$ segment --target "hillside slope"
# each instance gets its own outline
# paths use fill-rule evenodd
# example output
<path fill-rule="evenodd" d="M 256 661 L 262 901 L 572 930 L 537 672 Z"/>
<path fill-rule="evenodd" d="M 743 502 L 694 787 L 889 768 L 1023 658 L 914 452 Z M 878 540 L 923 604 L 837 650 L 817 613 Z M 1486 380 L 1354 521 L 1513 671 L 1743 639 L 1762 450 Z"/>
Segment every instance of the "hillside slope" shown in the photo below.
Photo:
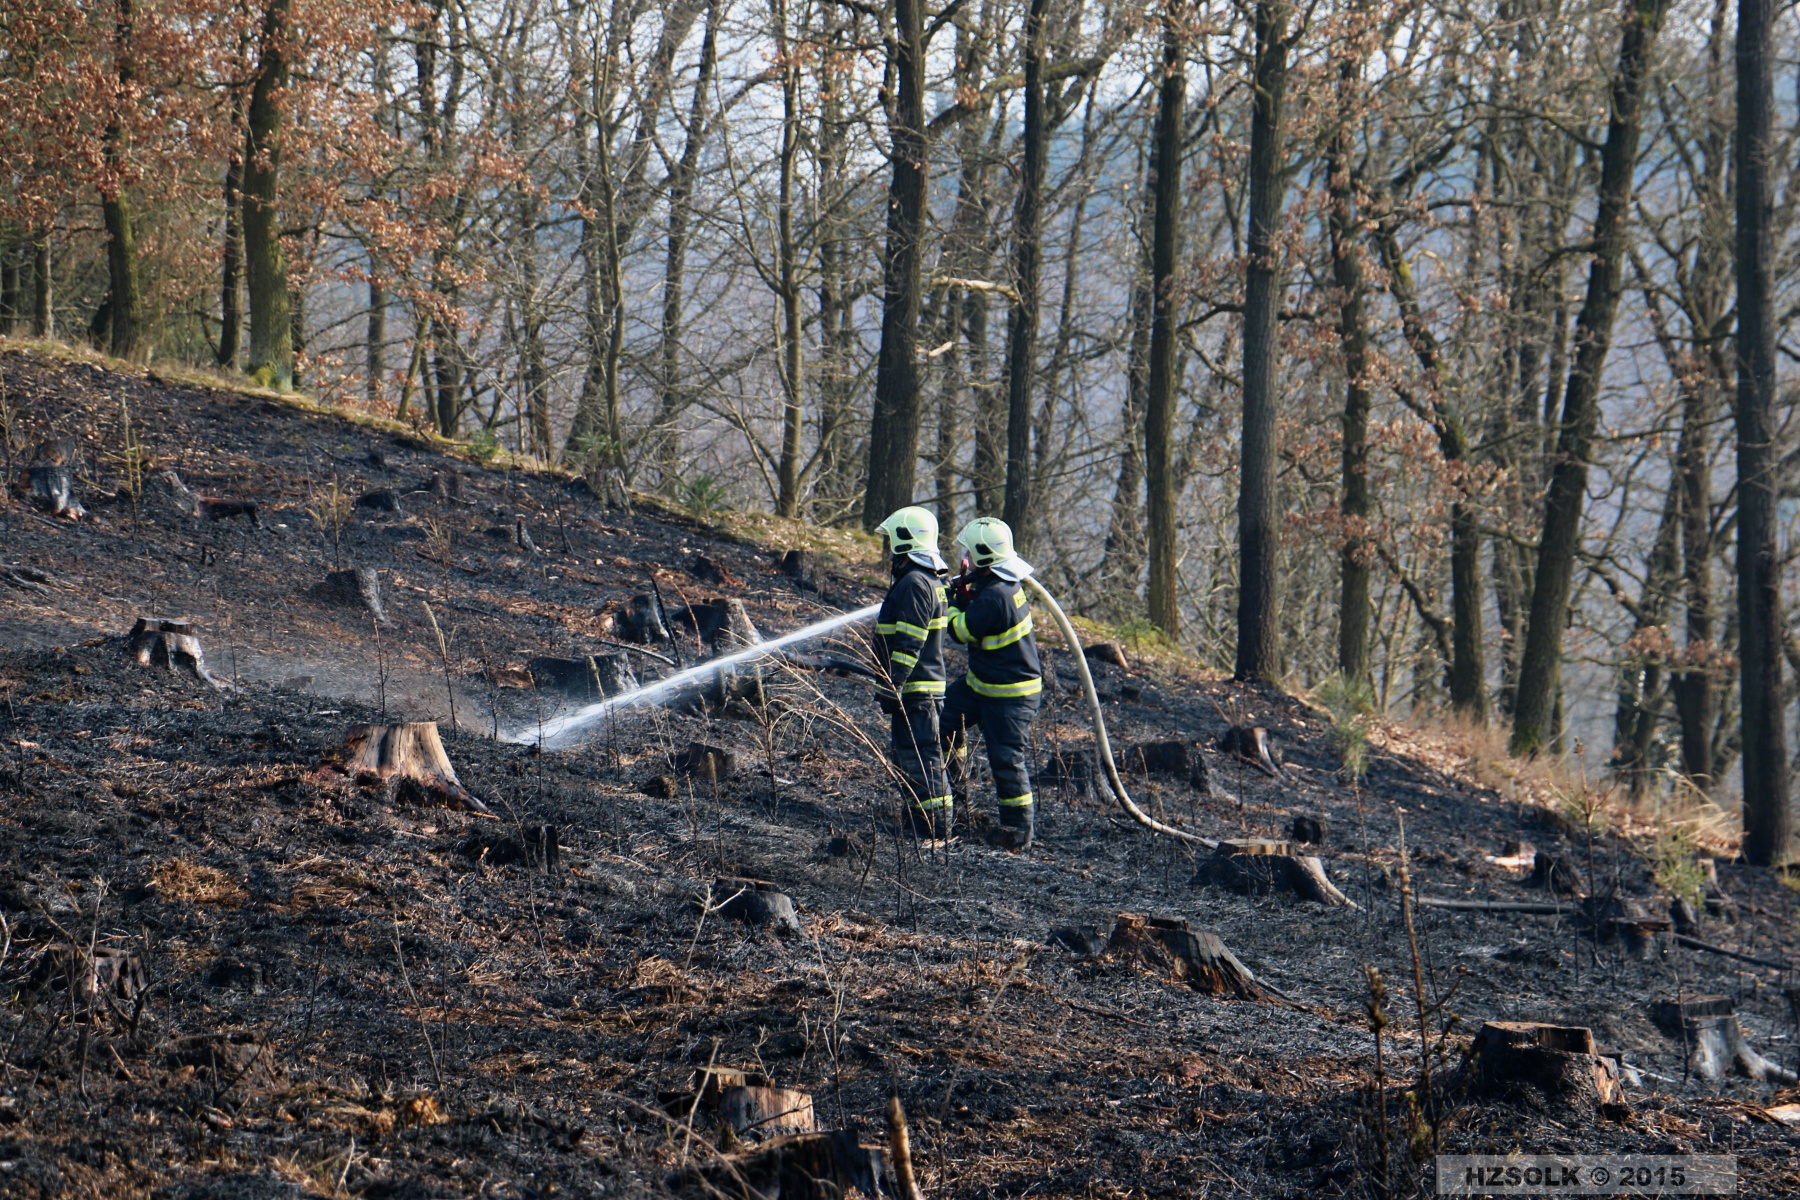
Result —
<path fill-rule="evenodd" d="M 656 581 L 672 605 L 730 597 L 769 635 L 876 599 L 862 564 L 825 562 L 809 581 L 780 573 L 783 548 L 723 540 L 688 518 L 607 509 L 563 477 L 477 468 L 415 438 L 275 401 L 170 384 L 77 361 L 0 351 L 17 445 L 65 437 L 79 450 L 85 519 L 52 519 L 9 490 L 0 513 L 0 563 L 37 588 L 0 585 L 0 1046 L 0 1196 L 656 1195 L 671 1169 L 715 1160 L 720 1138 L 686 1106 L 658 1107 L 708 1064 L 753 1070 L 811 1094 L 819 1125 L 877 1137 L 889 1093 L 903 1098 L 926 1197 L 1379 1195 L 1384 1124 L 1391 1195 L 1430 1194 L 1433 1176 L 1406 1152 L 1420 1055 L 1413 955 L 1398 900 L 1402 826 L 1417 891 L 1437 898 L 1550 899 L 1494 859 L 1519 840 L 1575 863 L 1580 884 L 1661 910 L 1646 864 L 1615 838 L 1574 839 L 1560 820 L 1400 754 L 1378 752 L 1360 789 L 1341 784 L 1317 718 L 1295 701 L 1150 663 L 1096 668 L 1115 745 L 1179 742 L 1205 772 L 1127 776 L 1142 806 L 1208 839 L 1285 838 L 1295 814 L 1324 818 L 1323 864 L 1355 909 L 1190 884 L 1207 852 L 1144 832 L 1076 773 L 1048 770 L 1092 743 L 1065 652 L 1049 650 L 1064 683 L 1037 727 L 1041 842 L 1024 856 L 990 850 L 977 830 L 925 851 L 892 836 L 895 797 L 880 763 L 886 723 L 859 680 L 767 667 L 761 703 L 621 712 L 569 750 L 538 750 L 529 729 L 561 702 L 521 684 L 529 657 L 613 651 L 624 605 Z M 1705 1083 L 1649 1015 L 1654 998 L 1728 994 L 1753 1045 L 1793 1067 L 1792 976 L 1656 938 L 1646 957 L 1587 939 L 1578 900 L 1550 915 L 1418 909 L 1417 944 L 1427 998 L 1458 1014 L 1426 1111 L 1446 1152 L 1733 1152 L 1744 1159 L 1743 1195 L 1790 1195 L 1800 1184 L 1798 1133 L 1765 1115 L 1775 1088 L 1740 1078 Z M 1642 1072 L 1621 1107 L 1555 1103 L 1530 1090 L 1478 1096 L 1461 1084 L 1458 1040 L 1493 1019 L 1590 1026 L 1601 1047 Z M 356 724 L 437 719 L 451 763 L 490 817 L 351 782 L 324 768 Z M 1121 911 L 1179 917 L 1216 932 L 1270 990 L 1260 1001 L 1211 997 L 1176 980 L 1167 953 L 1074 953 L 1046 937 L 1069 926 L 1106 936 Z M 1795 899 L 1770 873 L 1719 865 L 1738 923 L 1709 918 L 1701 936 L 1764 959 L 1796 962 Z M 139 616 L 192 619 L 225 690 L 132 660 L 121 638 Z M 256 503 L 259 519 L 196 517 L 151 488 L 120 497 L 127 410 L 145 478 L 173 469 L 195 494 Z M 796 902 L 798 936 L 750 926 L 721 906 L 746 878 L 770 881 Z M 378 570 L 388 622 L 310 594 L 334 564 Z M 1229 715 L 1267 728 L 1286 760 L 1278 779 L 1218 749 Z M 129 954 L 144 980 L 89 1005 L 64 983 Z M 1378 1105 L 1365 964 L 1385 978 L 1390 1012 Z M 694 741 L 735 751 L 737 773 L 715 782 L 677 767 Z M 392 488 L 400 510 L 349 506 L 333 550 L 332 485 L 352 499 Z"/>

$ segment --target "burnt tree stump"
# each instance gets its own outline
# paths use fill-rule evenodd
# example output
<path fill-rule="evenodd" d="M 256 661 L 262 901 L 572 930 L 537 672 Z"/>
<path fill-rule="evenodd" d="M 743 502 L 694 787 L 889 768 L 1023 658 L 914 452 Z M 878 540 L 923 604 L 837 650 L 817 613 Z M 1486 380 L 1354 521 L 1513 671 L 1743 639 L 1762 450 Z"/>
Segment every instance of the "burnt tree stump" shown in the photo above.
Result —
<path fill-rule="evenodd" d="M 1283 771 L 1275 755 L 1267 728 L 1232 725 L 1220 736 L 1219 747 L 1224 752 L 1236 756 L 1240 761 L 1252 766 L 1272 778 L 1285 779 Z"/>
<path fill-rule="evenodd" d="M 1191 776 L 1190 747 L 1183 741 L 1172 740 L 1131 745 L 1118 753 L 1117 764 L 1122 771 L 1139 774 L 1158 774 Z"/>
<path fill-rule="evenodd" d="M 1184 918 L 1154 917 L 1133 913 L 1120 913 L 1108 942 L 1108 955 L 1135 958 L 1170 972 L 1174 978 L 1193 989 L 1211 995 L 1230 995 L 1242 1000 L 1269 1001 L 1273 997 L 1213 931 L 1192 931 Z"/>
<path fill-rule="evenodd" d="M 373 615 L 378 623 L 387 624 L 382 601 L 378 572 L 370 568 L 354 568 L 349 570 L 333 571 L 311 589 L 311 595 L 324 602 L 341 606 L 360 607 Z"/>
<path fill-rule="evenodd" d="M 403 513 L 400 493 L 391 487 L 383 487 L 363 493 L 354 500 L 354 506 L 376 512 L 399 514 Z"/>
<path fill-rule="evenodd" d="M 185 670 L 217 690 L 226 690 L 231 686 L 212 674 L 205 663 L 203 648 L 191 621 L 152 617 L 139 617 L 128 637 L 128 649 L 141 666 L 163 666 L 172 671 Z"/>
<path fill-rule="evenodd" d="M 1585 1027 L 1551 1025 L 1546 1023 L 1493 1021 L 1485 1023 L 1472 1041 L 1466 1070 L 1476 1092 L 1499 1095 L 1526 1086 L 1550 1100 L 1567 1104 L 1617 1104 L 1622 1100 L 1618 1072 L 1612 1061 L 1597 1054 L 1591 1030 Z"/>
<path fill-rule="evenodd" d="M 1682 1042 L 1689 1071 L 1714 1084 L 1731 1071 L 1757 1081 L 1795 1083 L 1795 1073 L 1760 1055 L 1747 1041 L 1736 1016 L 1733 999 L 1722 995 L 1700 995 L 1658 1000 L 1651 1007 L 1652 1021 L 1667 1035 Z"/>
<path fill-rule="evenodd" d="M 732 1155 L 707 1164 L 687 1166 L 664 1177 L 664 1186 L 678 1194 L 729 1200 L 842 1200 L 852 1187 L 870 1198 L 890 1195 L 891 1177 L 887 1151 L 882 1147 L 861 1144 L 854 1130 L 842 1130 L 781 1137 L 751 1152 Z"/>
<path fill-rule="evenodd" d="M 638 682 L 624 654 L 603 654 L 571 658 L 537 657 L 528 660 L 527 667 L 534 684 L 538 689 L 585 701 L 614 696 L 637 689 Z"/>
<path fill-rule="evenodd" d="M 1582 892 L 1578 874 L 1572 863 L 1565 857 L 1540 853 L 1535 856 L 1532 872 L 1526 885 L 1535 890 L 1546 891 L 1557 895 L 1580 896 Z"/>
<path fill-rule="evenodd" d="M 739 1136 L 754 1135 L 761 1138 L 814 1133 L 816 1128 L 812 1095 L 799 1090 L 746 1084 L 724 1089 L 719 1098 L 719 1116 L 722 1124 L 727 1125 Z"/>
<path fill-rule="evenodd" d="M 193 519 L 203 518 L 214 521 L 240 516 L 247 517 L 252 526 L 260 527 L 259 507 L 255 502 L 229 499 L 198 494 L 189 489 L 174 470 L 163 470 L 150 477 L 143 486 L 145 502 L 153 502 L 181 516 Z"/>
<path fill-rule="evenodd" d="M 1330 907 L 1358 907 L 1330 882 L 1320 857 L 1297 855 L 1291 843 L 1262 839 L 1222 840 L 1211 856 L 1202 861 L 1189 886 L 1216 886 L 1239 894 L 1254 895 L 1289 894 Z"/>
<path fill-rule="evenodd" d="M 27 993 L 46 990 L 72 992 L 76 1008 L 84 1013 L 100 1007 L 133 1007 L 145 993 L 146 981 L 140 961 L 136 955 L 125 950 L 103 946 L 92 949 L 68 942 L 57 942 L 46 946 L 40 953 L 22 989 Z"/>
<path fill-rule="evenodd" d="M 354 728 L 346 739 L 344 773 L 359 781 L 373 780 L 393 789 L 396 800 L 440 804 L 460 810 L 489 813 L 487 806 L 463 788 L 447 756 L 435 722 L 412 722 L 399 724 L 365 725 Z"/>
<path fill-rule="evenodd" d="M 1115 666 L 1122 670 L 1129 670 L 1129 662 L 1121 646 L 1115 642 L 1106 642 L 1083 647 L 1081 651 L 1090 664 L 1103 664 Z"/>
<path fill-rule="evenodd" d="M 1328 837 L 1329 825 L 1325 817 L 1311 814 L 1295 814 L 1289 825 L 1289 836 L 1292 841 L 1298 844 L 1324 845 Z"/>
<path fill-rule="evenodd" d="M 737 761 L 735 752 L 724 748 L 700 742 L 693 742 L 686 751 L 677 756 L 677 767 L 691 775 L 714 782 L 722 782 L 736 773 Z"/>
<path fill-rule="evenodd" d="M 782 936 L 795 936 L 803 931 L 791 897 L 777 890 L 775 885 L 767 881 L 726 877 L 715 881 L 712 893 L 716 897 L 724 897 L 717 910 L 723 916 L 754 927 L 767 928 Z"/>
<path fill-rule="evenodd" d="M 50 438 L 43 441 L 35 448 L 32 459 L 27 468 L 28 492 L 32 503 L 54 517 L 78 520 L 86 515 L 86 510 L 75 496 L 75 473 L 76 451 L 75 444 L 67 439 Z"/>
<path fill-rule="evenodd" d="M 809 551 L 790 548 L 782 557 L 779 567 L 780 574 L 790 579 L 801 590 L 820 592 L 820 572 L 817 556 Z"/>

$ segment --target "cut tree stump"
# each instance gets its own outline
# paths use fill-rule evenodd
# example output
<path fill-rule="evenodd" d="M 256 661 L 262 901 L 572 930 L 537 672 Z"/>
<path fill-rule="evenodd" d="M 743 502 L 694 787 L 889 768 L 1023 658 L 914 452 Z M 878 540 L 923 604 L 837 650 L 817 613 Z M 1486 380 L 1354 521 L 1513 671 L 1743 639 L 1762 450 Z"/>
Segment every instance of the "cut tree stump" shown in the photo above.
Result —
<path fill-rule="evenodd" d="M 315 598 L 328 603 L 364 609 L 373 615 L 378 623 L 387 624 L 383 607 L 378 572 L 370 567 L 329 572 L 324 579 L 310 590 Z"/>
<path fill-rule="evenodd" d="M 1216 886 L 1239 894 L 1260 895 L 1286 893 L 1330 907 L 1360 908 L 1330 882 L 1320 857 L 1297 855 L 1292 843 L 1262 839 L 1222 840 L 1211 856 L 1203 860 L 1189 886 Z"/>
<path fill-rule="evenodd" d="M 1104 664 L 1116 666 L 1122 670 L 1129 670 L 1129 662 L 1121 646 L 1115 642 L 1106 642 L 1083 647 L 1081 651 L 1090 664 Z"/>
<path fill-rule="evenodd" d="M 527 668 L 536 687 L 543 691 L 554 692 L 572 699 L 585 701 L 614 696 L 637 689 L 638 682 L 624 654 L 603 654 L 570 658 L 538 657 L 528 660 Z"/>
<path fill-rule="evenodd" d="M 1118 752 L 1117 763 L 1122 771 L 1140 774 L 1172 774 L 1186 777 L 1191 775 L 1190 748 L 1185 741 L 1162 741 L 1132 745 Z"/>
<path fill-rule="evenodd" d="M 775 885 L 768 881 L 723 876 L 715 881 L 712 894 L 720 915 L 754 927 L 767 928 L 782 936 L 793 936 L 803 932 L 792 898 L 777 890 Z"/>
<path fill-rule="evenodd" d="M 1547 891 L 1557 895 L 1580 896 L 1582 892 L 1578 873 L 1568 859 L 1556 855 L 1536 854 L 1534 858 L 1532 873 L 1525 885 L 1535 890 Z"/>
<path fill-rule="evenodd" d="M 162 506 L 181 516 L 217 521 L 240 516 L 247 517 L 252 526 L 260 527 L 259 506 L 253 501 L 234 500 L 193 493 L 174 470 L 163 470 L 152 475 L 144 484 L 144 501 Z"/>
<path fill-rule="evenodd" d="M 1612 1061 L 1597 1054 L 1591 1030 L 1585 1027 L 1559 1026 L 1540 1022 L 1486 1022 L 1472 1041 L 1466 1070 L 1476 1091 L 1500 1095 L 1522 1086 L 1532 1088 L 1547 1098 L 1564 1104 L 1616 1104 L 1622 1101 L 1618 1073 Z"/>
<path fill-rule="evenodd" d="M 1269 734 L 1266 728 L 1232 725 L 1221 735 L 1219 746 L 1223 752 L 1234 755 L 1241 761 L 1261 771 L 1272 778 L 1285 779 L 1285 775 L 1273 752 Z"/>
<path fill-rule="evenodd" d="M 414 491 L 428 495 L 434 498 L 457 504 L 468 504 L 464 476 L 456 471 L 438 470 L 427 481 Z"/>
<path fill-rule="evenodd" d="M 842 1130 L 781 1137 L 751 1152 L 726 1156 L 717 1161 L 687 1166 L 664 1177 L 664 1186 L 679 1194 L 729 1200 L 842 1200 L 853 1187 L 869 1198 L 892 1195 L 888 1152 L 881 1146 L 862 1145 L 855 1130 Z"/>
<path fill-rule="evenodd" d="M 1309 814 L 1296 814 L 1292 819 L 1289 826 L 1289 836 L 1292 841 L 1299 844 L 1323 845 L 1327 839 L 1330 825 L 1324 816 Z"/>
<path fill-rule="evenodd" d="M 1229 995 L 1248 1001 L 1270 1001 L 1273 994 L 1257 981 L 1252 971 L 1241 963 L 1215 932 L 1191 930 L 1184 918 L 1154 917 L 1133 913 L 1119 913 L 1108 944 L 1108 955 L 1135 958 L 1167 971 L 1194 990 L 1213 995 Z"/>
<path fill-rule="evenodd" d="M 364 725 L 353 728 L 346 741 L 344 773 L 356 780 L 372 779 L 393 788 L 397 800 L 439 804 L 466 811 L 489 813 L 488 807 L 462 787 L 446 754 L 435 721 L 380 725 Z"/>
<path fill-rule="evenodd" d="M 809 551 L 792 549 L 785 552 L 779 566 L 780 573 L 791 580 L 799 589 L 815 592 L 820 591 L 820 571 L 817 556 Z"/>
<path fill-rule="evenodd" d="M 171 670 L 185 670 L 215 689 L 223 691 L 232 687 L 212 674 L 205 663 L 203 648 L 191 621 L 152 617 L 139 617 L 127 639 L 129 651 L 141 666 L 164 666 Z"/>
<path fill-rule="evenodd" d="M 372 511 L 399 514 L 403 513 L 401 494 L 392 487 L 385 487 L 366 492 L 358 496 L 353 503 L 355 507 L 367 509 Z"/>
<path fill-rule="evenodd" d="M 35 449 L 26 473 L 30 500 L 53 517 L 78 520 L 86 515 L 86 511 L 74 494 L 75 485 L 76 445 L 70 439 L 50 438 L 40 442 Z"/>
<path fill-rule="evenodd" d="M 1673 923 L 1667 918 L 1649 916 L 1637 902 L 1621 896 L 1590 897 L 1582 902 L 1582 908 L 1599 941 L 1620 943 L 1628 954 L 1640 960 L 1649 960 L 1656 948 L 1656 936 L 1669 932 Z"/>
<path fill-rule="evenodd" d="M 756 1135 L 764 1139 L 785 1135 L 814 1133 L 816 1128 L 812 1095 L 795 1089 L 748 1085 L 725 1088 L 719 1099 L 719 1119 L 739 1136 Z"/>
<path fill-rule="evenodd" d="M 731 648 L 750 647 L 764 640 L 752 621 L 743 600 L 732 598 L 712 598 L 709 603 L 722 609 L 725 616 L 725 627 L 723 633 L 715 639 L 722 651 L 726 648 L 726 636 L 728 634 Z"/>
<path fill-rule="evenodd" d="M 735 774 L 737 764 L 735 752 L 724 748 L 694 741 L 686 751 L 677 756 L 676 766 L 691 775 L 714 782 L 722 782 Z"/>
<path fill-rule="evenodd" d="M 614 630 L 622 640 L 639 644 L 648 644 L 671 641 L 671 634 L 660 615 L 656 598 L 648 593 L 631 596 L 614 614 Z"/>
<path fill-rule="evenodd" d="M 1708 1082 L 1719 1082 L 1729 1070 L 1759 1082 L 1796 1083 L 1795 1073 L 1760 1055 L 1745 1039 L 1736 1016 L 1733 999 L 1722 995 L 1698 995 L 1658 1000 L 1651 1007 L 1652 1020 L 1666 1034 L 1684 1045 L 1688 1069 Z"/>
<path fill-rule="evenodd" d="M 178 1040 L 166 1055 L 166 1064 L 171 1071 L 191 1067 L 195 1074 L 211 1084 L 219 1095 L 234 1090 L 247 1092 L 277 1090 L 288 1086 L 287 1074 L 278 1061 L 274 1048 L 257 1033 L 197 1034 Z"/>
<path fill-rule="evenodd" d="M 26 993 L 48 989 L 63 992 L 73 989 L 75 1006 L 84 1012 L 102 1005 L 119 1009 L 133 1006 L 146 989 L 146 980 L 139 958 L 134 954 L 118 948 L 96 947 L 90 952 L 86 947 L 59 941 L 46 946 L 40 953 L 22 989 Z"/>

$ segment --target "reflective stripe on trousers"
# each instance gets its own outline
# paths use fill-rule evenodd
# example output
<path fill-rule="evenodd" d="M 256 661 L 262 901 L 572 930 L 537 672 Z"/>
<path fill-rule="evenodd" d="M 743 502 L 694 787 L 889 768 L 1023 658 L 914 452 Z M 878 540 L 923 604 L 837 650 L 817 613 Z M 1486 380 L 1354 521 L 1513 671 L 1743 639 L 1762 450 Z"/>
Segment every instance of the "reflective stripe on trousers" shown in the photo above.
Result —
<path fill-rule="evenodd" d="M 1028 760 L 1030 727 L 1042 702 L 1039 694 L 995 699 L 978 694 L 964 678 L 949 685 L 941 721 L 943 742 L 947 748 L 965 742 L 970 726 L 980 727 L 1001 806 L 1024 807 L 1033 803 Z M 966 791 L 966 755 L 958 758 L 958 784 Z"/>

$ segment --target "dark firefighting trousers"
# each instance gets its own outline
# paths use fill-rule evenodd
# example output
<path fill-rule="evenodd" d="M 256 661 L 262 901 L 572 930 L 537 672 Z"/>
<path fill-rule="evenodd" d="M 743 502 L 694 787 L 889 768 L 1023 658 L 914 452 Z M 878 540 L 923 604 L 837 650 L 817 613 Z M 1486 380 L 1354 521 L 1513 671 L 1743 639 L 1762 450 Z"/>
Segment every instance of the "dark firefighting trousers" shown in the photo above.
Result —
<path fill-rule="evenodd" d="M 900 711 L 890 716 L 891 757 L 904 782 L 910 809 L 928 817 L 951 806 L 951 790 L 947 780 L 940 736 L 939 698 L 933 696 L 906 695 Z"/>
<path fill-rule="evenodd" d="M 952 757 L 955 792 L 967 796 L 967 734 L 970 727 L 980 727 L 997 791 L 1000 826 L 1030 829 L 1033 825 L 1033 799 L 1028 765 L 1029 729 L 1039 710 L 1041 695 L 992 699 L 978 695 L 963 678 L 948 684 L 941 724 L 943 744 Z"/>

